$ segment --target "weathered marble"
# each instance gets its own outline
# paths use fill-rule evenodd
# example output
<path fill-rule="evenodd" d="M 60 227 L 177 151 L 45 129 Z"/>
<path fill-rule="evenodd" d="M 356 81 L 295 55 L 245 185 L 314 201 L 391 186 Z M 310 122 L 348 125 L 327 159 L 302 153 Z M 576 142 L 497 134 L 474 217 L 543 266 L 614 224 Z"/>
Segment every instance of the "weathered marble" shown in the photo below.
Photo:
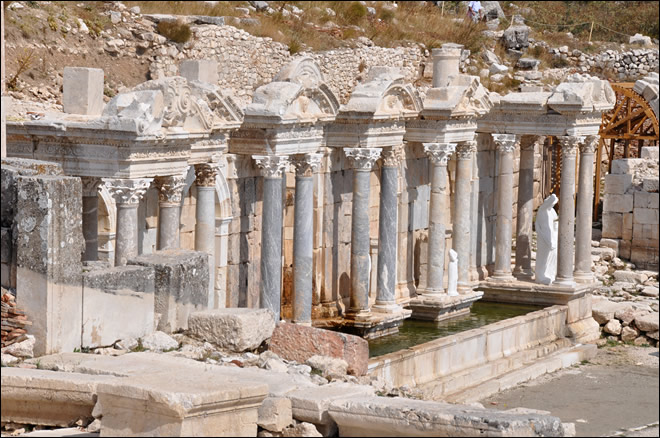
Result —
<path fill-rule="evenodd" d="M 280 321 L 280 315 L 282 267 L 282 229 L 283 223 L 282 180 L 282 172 L 290 162 L 287 156 L 259 156 L 255 155 L 254 158 L 264 177 L 263 192 L 261 258 L 260 299 L 260 307 L 270 309 L 275 316 L 276 321 Z"/>
<path fill-rule="evenodd" d="M 82 261 L 94 261 L 98 260 L 98 189 L 101 182 L 100 178 L 81 177 L 83 193 L 82 202 L 83 209 L 82 213 L 83 235 L 85 242 L 85 250 Z"/>
<path fill-rule="evenodd" d="M 448 267 L 448 283 L 447 292 L 449 296 L 458 296 L 457 281 L 458 283 L 458 265 L 457 267 L 458 259 L 458 254 L 453 249 L 449 249 L 449 259 L 450 259 Z"/>
<path fill-rule="evenodd" d="M 182 192 L 184 185 L 186 179 L 182 176 L 172 176 L 156 178 L 155 183 L 159 191 L 159 208 L 157 249 L 161 250 L 166 249 L 175 249 L 179 248 L 179 221 Z"/>
<path fill-rule="evenodd" d="M 197 192 L 196 211 L 195 234 L 195 250 L 207 253 L 209 266 L 209 307 L 213 308 L 217 307 L 215 300 L 214 286 L 215 268 L 215 209 L 216 191 L 215 187 L 218 169 L 216 164 L 212 163 L 195 165 Z"/>
<path fill-rule="evenodd" d="M 534 149 L 536 140 L 536 136 L 523 136 L 521 141 L 517 209 L 516 232 L 516 265 L 514 269 L 514 276 L 519 279 L 531 279 L 533 275 L 531 264 L 532 225 L 534 205 Z"/>
<path fill-rule="evenodd" d="M 519 136 L 508 134 L 493 134 L 493 138 L 496 144 L 499 155 L 498 190 L 498 204 L 496 234 L 496 254 L 495 267 L 493 275 L 493 279 L 509 281 L 513 279 L 511 272 L 512 216 L 513 194 L 513 157 L 516 146 L 519 140 Z"/>
<path fill-rule="evenodd" d="M 581 282 L 592 282 L 594 279 L 591 269 L 592 262 L 591 253 L 591 237 L 593 206 L 593 194 L 594 152 L 599 140 L 599 136 L 588 136 L 580 147 L 579 174 L 577 204 L 577 209 L 575 245 L 575 280 Z"/>
<path fill-rule="evenodd" d="M 456 180 L 454 198 L 454 210 L 455 214 L 453 226 L 453 248 L 458 254 L 458 287 L 462 294 L 470 290 L 469 273 L 470 230 L 471 176 L 473 155 L 476 150 L 476 141 L 468 141 L 457 144 L 456 152 L 457 156 L 456 167 Z"/>

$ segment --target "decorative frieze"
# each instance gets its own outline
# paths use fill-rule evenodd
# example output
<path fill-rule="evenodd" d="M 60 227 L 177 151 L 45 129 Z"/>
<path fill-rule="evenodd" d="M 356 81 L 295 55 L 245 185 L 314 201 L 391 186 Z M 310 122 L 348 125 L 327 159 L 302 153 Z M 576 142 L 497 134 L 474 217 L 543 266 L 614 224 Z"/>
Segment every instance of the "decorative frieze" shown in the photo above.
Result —
<path fill-rule="evenodd" d="M 456 156 L 458 160 L 468 160 L 472 159 L 473 154 L 477 149 L 477 142 L 473 140 L 471 141 L 467 141 L 458 143 L 456 149 Z"/>
<path fill-rule="evenodd" d="M 497 150 L 502 153 L 510 153 L 514 152 L 517 144 L 520 140 L 520 136 L 512 134 L 492 134 L 493 139 L 497 146 Z"/>
<path fill-rule="evenodd" d="M 359 170 L 371 170 L 381 154 L 381 148 L 346 148 L 344 150 L 354 169 Z"/>
<path fill-rule="evenodd" d="M 451 156 L 456 150 L 456 143 L 423 143 L 424 150 L 427 155 L 434 165 L 446 166 Z"/>
<path fill-rule="evenodd" d="M 155 183 L 159 191 L 159 202 L 165 204 L 174 204 L 179 205 L 181 202 L 183 189 L 185 185 L 185 175 L 178 176 L 158 177 L 155 179 Z"/>
<path fill-rule="evenodd" d="M 321 165 L 321 161 L 323 157 L 323 154 L 305 154 L 303 155 L 298 155 L 291 157 L 291 163 L 295 168 L 296 172 L 296 176 L 303 177 L 311 177 L 314 173 L 318 171 Z"/>
<path fill-rule="evenodd" d="M 286 168 L 290 162 L 288 156 L 269 156 L 253 155 L 252 157 L 255 161 L 257 166 L 261 171 L 262 175 L 266 178 L 277 178 L 281 177 L 282 173 Z"/>
<path fill-rule="evenodd" d="M 104 178 L 103 181 L 109 191 L 117 204 L 138 205 L 141 199 L 149 188 L 153 179 L 153 178 L 118 179 L 108 179 Z"/>

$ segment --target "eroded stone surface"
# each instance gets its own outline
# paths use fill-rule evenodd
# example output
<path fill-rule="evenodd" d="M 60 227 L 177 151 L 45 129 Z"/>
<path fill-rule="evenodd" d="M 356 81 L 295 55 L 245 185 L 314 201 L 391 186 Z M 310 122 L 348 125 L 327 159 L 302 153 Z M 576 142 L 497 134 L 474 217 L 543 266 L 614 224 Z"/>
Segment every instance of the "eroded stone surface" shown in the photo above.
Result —
<path fill-rule="evenodd" d="M 234 352 L 240 352 L 257 349 L 263 341 L 271 337 L 275 328 L 275 322 L 272 312 L 266 309 L 227 308 L 197 312 L 190 314 L 188 321 L 189 334 L 198 338 Z"/>

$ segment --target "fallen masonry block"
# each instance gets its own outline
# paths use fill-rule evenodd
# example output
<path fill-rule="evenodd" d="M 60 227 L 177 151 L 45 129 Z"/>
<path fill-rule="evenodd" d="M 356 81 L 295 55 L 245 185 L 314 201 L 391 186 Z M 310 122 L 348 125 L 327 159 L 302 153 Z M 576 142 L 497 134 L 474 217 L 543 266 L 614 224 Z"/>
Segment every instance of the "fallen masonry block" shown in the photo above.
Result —
<path fill-rule="evenodd" d="M 195 312 L 190 315 L 188 321 L 188 328 L 191 335 L 198 338 L 234 352 L 241 352 L 258 348 L 263 341 L 271 337 L 276 324 L 273 313 L 267 309 L 231 308 Z"/>
<path fill-rule="evenodd" d="M 98 399 L 103 417 L 101 436 L 257 436 L 258 409 L 269 392 L 266 384 L 243 382 L 228 382 L 223 379 L 201 379 L 193 373 L 164 372 L 126 378 L 112 383 L 99 384 L 98 389 Z"/>
<path fill-rule="evenodd" d="M 96 402 L 96 392 L 99 384 L 112 382 L 117 378 L 113 376 L 105 376 L 8 367 L 2 369 L 1 417 L 3 422 L 11 422 L 25 424 L 66 427 L 79 419 L 92 417 L 92 411 Z"/>
<path fill-rule="evenodd" d="M 360 399 L 356 398 L 334 401 L 329 408 L 329 413 L 339 427 L 339 436 L 405 436 L 426 437 L 449 436 L 565 436 L 564 426 L 558 417 L 531 412 L 527 413 L 489 410 L 467 406 L 409 399 L 405 398 L 368 397 Z"/>
<path fill-rule="evenodd" d="M 272 432 L 282 432 L 286 427 L 290 426 L 293 422 L 291 401 L 287 398 L 283 397 L 267 397 L 260 406 L 258 412 L 258 425 L 262 428 Z"/>
<path fill-rule="evenodd" d="M 277 354 L 283 359 L 292 360 L 302 363 L 314 355 L 328 356 L 343 359 L 348 363 L 348 373 L 359 376 L 364 375 L 367 371 L 369 351 L 368 342 L 360 337 L 291 323 L 281 322 L 276 327 L 271 338 L 269 350 Z"/>

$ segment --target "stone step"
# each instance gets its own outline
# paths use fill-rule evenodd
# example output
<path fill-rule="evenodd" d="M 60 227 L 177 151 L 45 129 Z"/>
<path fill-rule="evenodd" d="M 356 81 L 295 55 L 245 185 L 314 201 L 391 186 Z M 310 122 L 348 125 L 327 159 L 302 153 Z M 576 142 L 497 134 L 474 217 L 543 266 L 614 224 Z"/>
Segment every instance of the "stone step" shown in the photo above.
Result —
<path fill-rule="evenodd" d="M 489 380 L 456 393 L 451 394 L 445 397 L 445 401 L 456 403 L 470 403 L 478 401 L 493 394 L 513 387 L 547 373 L 551 373 L 560 369 L 569 367 L 582 361 L 595 357 L 597 350 L 596 344 L 584 344 L 558 350 L 547 357 L 527 364 L 523 367 L 507 373 L 497 378 Z"/>

